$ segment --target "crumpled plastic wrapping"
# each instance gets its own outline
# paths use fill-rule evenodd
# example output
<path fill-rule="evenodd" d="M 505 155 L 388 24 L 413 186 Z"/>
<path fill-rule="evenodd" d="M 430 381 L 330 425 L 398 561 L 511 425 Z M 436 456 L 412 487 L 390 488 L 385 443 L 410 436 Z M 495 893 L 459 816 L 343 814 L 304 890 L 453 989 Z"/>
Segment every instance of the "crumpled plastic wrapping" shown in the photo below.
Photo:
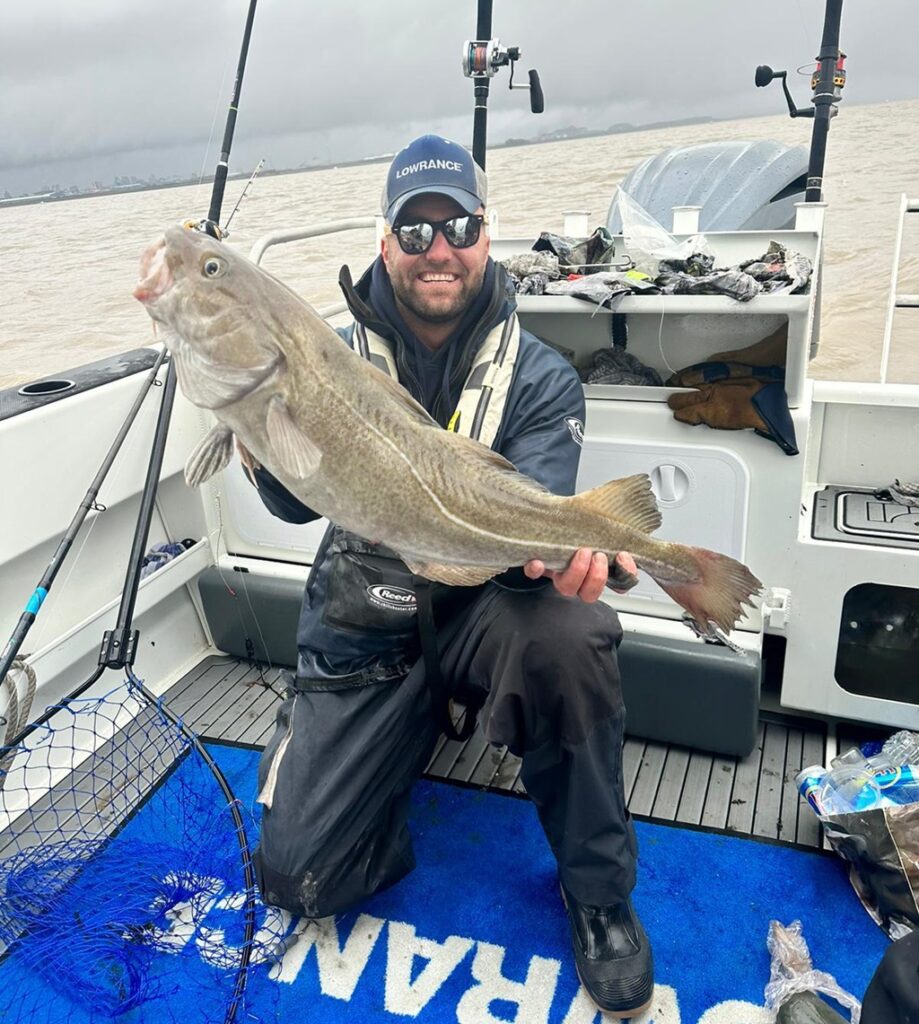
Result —
<path fill-rule="evenodd" d="M 713 262 L 714 258 L 703 234 L 697 235 L 680 242 L 620 187 L 617 193 L 618 208 L 622 224 L 622 232 L 626 250 L 636 268 L 653 277 L 657 277 L 661 261 L 685 261 L 694 256 L 706 256 Z"/>
<path fill-rule="evenodd" d="M 809 282 L 813 271 L 813 266 L 810 260 L 794 250 L 788 249 L 777 242 L 771 241 L 765 254 L 759 258 L 741 263 L 739 269 L 753 277 L 760 285 L 763 292 L 775 295 L 802 292 Z"/>
<path fill-rule="evenodd" d="M 535 274 L 545 275 L 549 280 L 556 280 L 560 276 L 558 255 L 548 251 L 529 251 L 513 255 L 501 261 L 507 272 L 521 281 L 530 275 Z"/>
<path fill-rule="evenodd" d="M 590 274 L 598 270 L 607 270 L 614 265 L 615 247 L 613 239 L 605 227 L 599 227 L 587 238 L 574 238 L 543 231 L 532 247 L 535 252 L 550 252 L 558 258 L 560 272 L 564 274 Z"/>
<path fill-rule="evenodd" d="M 630 293 L 631 289 L 618 275 L 597 273 L 570 281 L 566 280 L 551 282 L 546 285 L 545 294 L 552 295 L 566 295 L 595 302 L 598 307 L 604 306 L 614 310 L 620 299 Z"/>
<path fill-rule="evenodd" d="M 786 926 L 773 919 L 767 938 L 767 947 L 771 955 L 770 980 L 765 989 L 765 1002 L 767 1007 L 776 1012 L 776 1024 L 835 1024 L 846 1020 L 827 1004 L 815 998 L 815 993 L 822 993 L 850 1010 L 851 1024 L 859 1024 L 861 1009 L 860 1001 L 839 986 L 834 977 L 825 972 L 814 969 L 800 920 Z"/>
<path fill-rule="evenodd" d="M 663 294 L 725 295 L 741 302 L 749 301 L 761 292 L 761 286 L 752 276 L 739 269 L 716 270 L 711 273 L 700 275 L 683 271 L 675 271 L 668 269 L 668 261 L 661 261 L 661 271 L 656 280 Z"/>
<path fill-rule="evenodd" d="M 723 295 L 745 303 L 761 293 L 776 295 L 804 291 L 814 271 L 810 259 L 772 240 L 765 254 L 732 267 L 715 267 L 715 258 L 703 234 L 697 234 L 681 242 L 668 232 L 622 189 L 616 194 L 627 252 L 614 264 L 615 244 L 605 227 L 599 227 L 587 238 L 578 239 L 543 231 L 529 252 L 514 255 L 502 261 L 517 294 L 573 295 L 612 309 L 625 294 Z"/>

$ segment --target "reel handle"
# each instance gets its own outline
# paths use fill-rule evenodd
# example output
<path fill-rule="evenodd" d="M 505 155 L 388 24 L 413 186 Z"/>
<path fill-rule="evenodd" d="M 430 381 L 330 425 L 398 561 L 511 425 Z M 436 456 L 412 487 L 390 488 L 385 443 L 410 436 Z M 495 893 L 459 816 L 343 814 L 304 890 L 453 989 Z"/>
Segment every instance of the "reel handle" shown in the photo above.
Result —
<path fill-rule="evenodd" d="M 537 69 L 530 69 L 528 73 L 529 77 L 530 103 L 531 112 L 535 114 L 544 112 L 544 97 Z"/>

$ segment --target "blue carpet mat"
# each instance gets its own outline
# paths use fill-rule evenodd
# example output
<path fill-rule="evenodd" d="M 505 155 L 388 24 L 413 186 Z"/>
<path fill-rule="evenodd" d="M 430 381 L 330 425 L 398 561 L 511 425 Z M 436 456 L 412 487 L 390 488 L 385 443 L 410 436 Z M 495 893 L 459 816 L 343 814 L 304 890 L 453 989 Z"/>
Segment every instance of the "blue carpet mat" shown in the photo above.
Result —
<path fill-rule="evenodd" d="M 567 922 L 559 897 L 555 867 L 532 806 L 525 800 L 424 781 L 415 789 L 412 824 L 419 868 L 404 881 L 336 922 L 289 924 L 302 932 L 279 965 L 259 967 L 249 983 L 245 1021 L 380 1022 L 413 1019 L 423 1024 L 596 1024 L 603 1019 L 581 993 L 571 959 Z M 841 985 L 860 998 L 888 941 L 863 911 L 848 885 L 843 865 L 834 859 L 787 847 L 656 824 L 637 823 L 641 860 L 635 902 L 654 946 L 658 984 L 654 1003 L 641 1024 L 763 1024 L 771 1019 L 761 1005 L 770 967 L 765 942 L 770 919 L 801 920 L 816 968 L 834 974 Z M 244 806 L 253 807 L 257 753 L 246 749 L 213 746 L 212 751 Z M 0 966 L 0 985 L 47 986 L 23 970 L 15 954 Z M 223 929 L 229 945 L 239 928 L 230 909 L 211 909 L 198 926 Z M 145 808 L 112 845 L 144 826 Z M 133 1011 L 117 1019 L 127 1024 L 146 1020 L 146 1015 Z M 154 798 L 169 801 L 175 775 Z M 60 1020 L 85 1020 L 71 1004 Z"/>

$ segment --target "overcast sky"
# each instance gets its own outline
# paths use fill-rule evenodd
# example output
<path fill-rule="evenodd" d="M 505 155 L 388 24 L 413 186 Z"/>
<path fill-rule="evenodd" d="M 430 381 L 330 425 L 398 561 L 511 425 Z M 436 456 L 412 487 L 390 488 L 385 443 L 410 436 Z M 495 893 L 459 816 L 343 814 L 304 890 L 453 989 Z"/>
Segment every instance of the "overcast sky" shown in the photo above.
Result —
<path fill-rule="evenodd" d="M 249 0 L 7 0 L 0 25 L 0 194 L 111 180 L 117 175 L 214 173 Z M 781 113 L 784 108 L 780 88 L 755 89 L 753 71 L 760 62 L 789 71 L 790 87 L 800 106 L 809 100 L 808 78 L 795 75 L 795 68 L 812 65 L 822 30 L 824 0 L 494 0 L 493 36 L 522 49 L 521 80 L 532 65 L 540 71 L 547 104 L 544 115 L 530 115 L 526 92 L 508 92 L 506 68 L 491 82 L 489 141 L 532 135 L 572 123 L 595 127 L 697 116 L 724 117 Z M 391 152 L 422 131 L 435 130 L 471 145 L 473 85 L 460 73 L 461 44 L 476 32 L 476 0 L 359 0 L 319 3 L 312 0 L 261 0 L 256 16 L 230 171 L 250 171 L 261 156 L 276 169 Z M 845 0 L 841 44 L 849 56 L 846 104 L 919 97 L 915 48 L 919 33 L 919 0 Z"/>

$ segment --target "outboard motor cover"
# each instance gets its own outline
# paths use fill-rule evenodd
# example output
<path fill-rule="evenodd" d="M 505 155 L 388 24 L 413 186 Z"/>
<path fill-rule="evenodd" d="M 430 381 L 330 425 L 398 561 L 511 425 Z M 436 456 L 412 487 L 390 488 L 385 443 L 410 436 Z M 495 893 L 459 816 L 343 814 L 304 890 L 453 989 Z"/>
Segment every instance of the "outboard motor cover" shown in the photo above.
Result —
<path fill-rule="evenodd" d="M 794 204 L 804 201 L 809 151 L 803 146 L 790 147 L 772 140 L 711 143 L 672 148 L 647 159 L 628 174 L 620 186 L 667 230 L 671 230 L 673 206 L 701 206 L 699 231 L 779 230 L 793 227 L 795 216 Z M 621 234 L 622 226 L 615 195 L 609 210 L 607 225 L 611 234 Z"/>

